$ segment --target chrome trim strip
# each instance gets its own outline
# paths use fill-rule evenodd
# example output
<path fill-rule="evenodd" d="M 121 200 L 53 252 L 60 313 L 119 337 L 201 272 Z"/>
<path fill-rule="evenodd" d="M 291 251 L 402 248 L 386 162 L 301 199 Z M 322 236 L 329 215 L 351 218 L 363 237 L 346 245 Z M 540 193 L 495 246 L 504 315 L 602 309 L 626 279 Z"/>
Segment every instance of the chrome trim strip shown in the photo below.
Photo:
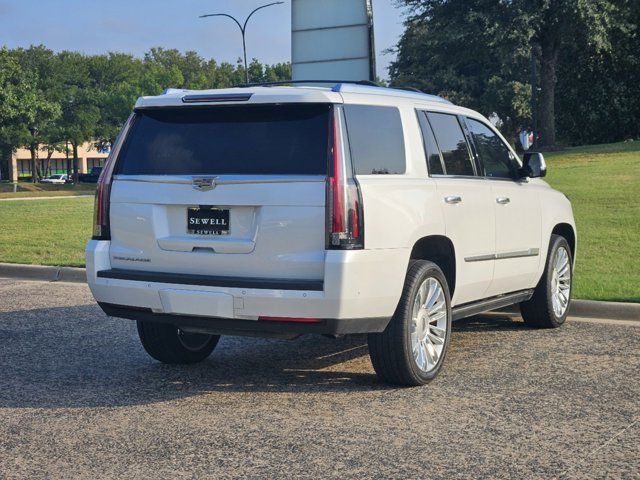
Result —
<path fill-rule="evenodd" d="M 525 257 L 535 256 L 539 256 L 539 249 L 535 248 L 531 248 L 523 251 L 519 251 L 500 253 L 496 254 L 496 259 L 505 259 Z"/>
<path fill-rule="evenodd" d="M 476 262 L 483 261 L 494 260 L 496 256 L 493 254 L 488 254 L 484 255 L 480 255 L 469 257 L 465 257 L 465 262 Z"/>
<path fill-rule="evenodd" d="M 200 179 L 207 178 L 215 179 L 216 186 L 223 185 L 246 184 L 262 184 L 285 183 L 317 183 L 325 181 L 325 177 L 317 175 L 299 176 L 271 176 L 249 175 L 240 175 L 236 176 L 230 175 L 213 176 L 209 175 L 179 176 L 166 176 L 160 175 L 156 176 L 146 175 L 116 175 L 112 178 L 118 181 L 167 184 L 192 185 L 194 178 Z"/>
<path fill-rule="evenodd" d="M 493 260 L 508 259 L 535 256 L 539 255 L 539 248 L 531 248 L 527 250 L 508 252 L 494 254 L 476 255 L 478 256 L 465 257 L 465 262 L 473 262 Z"/>

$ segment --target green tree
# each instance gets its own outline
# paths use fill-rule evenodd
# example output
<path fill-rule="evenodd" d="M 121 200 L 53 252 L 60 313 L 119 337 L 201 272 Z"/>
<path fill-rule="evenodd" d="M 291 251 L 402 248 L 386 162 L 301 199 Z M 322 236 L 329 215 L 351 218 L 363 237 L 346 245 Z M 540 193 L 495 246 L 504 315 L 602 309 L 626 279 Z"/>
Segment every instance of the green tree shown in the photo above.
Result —
<path fill-rule="evenodd" d="M 49 173 L 50 160 L 53 153 L 58 148 L 61 140 L 59 127 L 56 121 L 61 116 L 61 108 L 58 100 L 50 94 L 56 90 L 56 78 L 51 74 L 55 69 L 56 58 L 53 51 L 42 45 L 21 49 L 17 49 L 15 53 L 24 70 L 29 72 L 35 80 L 35 97 L 29 96 L 24 98 L 25 104 L 29 107 L 30 115 L 20 126 L 17 137 L 21 145 L 30 151 L 31 175 L 32 182 L 37 182 Z M 42 147 L 47 153 L 43 163 L 39 158 L 39 151 Z"/>
<path fill-rule="evenodd" d="M 78 147 L 86 142 L 94 140 L 97 130 L 97 126 L 100 120 L 99 95 L 95 85 L 95 81 L 91 78 L 89 64 L 84 55 L 76 52 L 64 51 L 57 55 L 57 63 L 55 70 L 57 88 L 54 93 L 61 105 L 62 113 L 58 124 L 60 129 L 62 138 L 71 145 L 73 154 L 73 163 L 72 170 L 74 181 L 77 181 L 79 169 Z"/>
<path fill-rule="evenodd" d="M 110 53 L 106 55 L 99 55 L 88 58 L 89 66 L 89 73 L 95 87 L 96 102 L 99 106 L 100 116 L 96 129 L 94 140 L 98 147 L 111 147 L 125 120 L 130 113 L 137 98 L 145 93 L 142 90 L 143 65 L 141 60 L 135 58 L 131 55 L 119 53 Z"/>
<path fill-rule="evenodd" d="M 628 4 L 624 0 L 402 0 L 397 3 L 409 8 L 410 16 L 398 47 L 398 58 L 391 68 L 391 77 L 394 83 L 407 84 L 414 83 L 486 113 L 496 113 L 509 129 L 528 121 L 531 114 L 528 106 L 531 93 L 530 71 L 531 57 L 538 70 L 539 94 L 537 100 L 539 119 L 539 141 L 541 146 L 553 146 L 556 142 L 556 88 L 561 59 L 572 63 L 575 59 L 560 56 L 580 38 L 599 53 L 611 48 L 610 33 L 620 10 Z"/>
<path fill-rule="evenodd" d="M 193 89 L 201 89 L 210 88 L 211 84 L 211 80 L 207 78 L 205 68 L 206 61 L 194 51 L 187 51 L 184 55 L 175 49 L 165 49 L 157 47 L 151 49 L 145 56 L 145 61 L 157 64 L 168 71 L 175 70 L 179 71 L 181 75 L 181 80 L 177 83 L 165 86 L 164 88 L 172 87 L 176 88 Z"/>
<path fill-rule="evenodd" d="M 265 65 L 264 77 L 265 81 L 269 82 L 278 81 L 284 81 L 292 79 L 291 63 L 278 63 L 273 65 Z"/>
<path fill-rule="evenodd" d="M 416 87 L 426 92 L 438 94 L 454 102 L 477 110 L 487 116 L 497 115 L 503 123 L 503 131 L 510 140 L 514 140 L 518 129 L 530 123 L 530 100 L 531 90 L 528 80 L 529 51 L 526 47 L 526 34 L 506 4 L 495 0 L 449 0 L 445 1 L 408 1 L 404 3 L 411 7 L 411 15 L 406 23 L 406 29 L 397 47 L 397 58 L 390 68 L 391 84 Z M 508 29 L 502 28 L 507 22 L 513 25 Z"/>
<path fill-rule="evenodd" d="M 143 64 L 141 84 L 141 90 L 144 95 L 157 95 L 167 88 L 181 88 L 184 82 L 184 77 L 178 65 L 172 64 L 169 65 L 158 62 L 151 58 L 145 57 Z"/>
<path fill-rule="evenodd" d="M 235 67 L 231 64 L 227 62 L 222 63 L 213 71 L 213 88 L 225 88 L 244 83 L 244 71 L 241 59 L 239 59 Z"/>
<path fill-rule="evenodd" d="M 539 82 L 540 92 L 538 104 L 539 112 L 539 133 L 541 146 L 553 146 L 556 142 L 556 117 L 555 110 L 556 98 L 555 91 L 558 78 L 559 63 L 561 52 L 575 44 L 576 38 L 580 37 L 597 51 L 610 49 L 610 39 L 609 35 L 617 13 L 616 2 L 609 0 L 519 0 L 513 2 L 513 7 L 524 22 L 529 24 L 531 36 L 529 42 L 536 56 L 540 66 Z"/>
<path fill-rule="evenodd" d="M 616 19 L 611 26 L 608 33 L 609 45 L 605 49 L 600 45 L 589 42 L 589 36 L 576 31 L 573 43 L 565 47 L 559 57 L 557 90 L 556 95 L 557 127 L 559 140 L 572 144 L 601 143 L 636 138 L 640 135 L 640 81 L 640 29 L 640 2 L 629 2 L 621 1 L 615 13 Z"/>
<path fill-rule="evenodd" d="M 28 109 L 21 99 L 34 96 L 35 82 L 30 74 L 24 71 L 12 52 L 3 46 L 0 50 L 0 179 L 6 179 L 10 177 L 9 166 L 9 161 L 13 152 L 18 145 L 17 136 L 17 127 L 22 124 L 29 115 Z"/>
<path fill-rule="evenodd" d="M 73 153 L 73 172 L 76 177 L 79 169 L 78 147 L 86 142 L 92 142 L 100 147 L 111 145 L 132 109 L 137 98 L 144 95 L 157 95 L 169 87 L 190 89 L 225 88 L 244 82 L 244 69 L 241 61 L 235 65 L 228 63 L 219 64 L 213 59 L 206 61 L 194 51 L 182 53 L 174 49 L 153 48 L 141 59 L 122 52 L 88 56 L 77 52 L 66 51 L 55 54 L 43 45 L 21 49 L 0 48 L 0 163 L 2 178 L 7 178 L 10 155 L 18 146 L 30 148 L 34 181 L 49 170 L 48 161 L 55 150 L 67 150 L 66 146 L 71 145 Z M 264 65 L 254 59 L 250 65 L 251 77 L 255 82 L 285 80 L 290 79 L 291 71 L 290 64 Z M 36 156 L 42 148 L 48 153 L 43 171 L 38 169 L 42 164 Z"/>

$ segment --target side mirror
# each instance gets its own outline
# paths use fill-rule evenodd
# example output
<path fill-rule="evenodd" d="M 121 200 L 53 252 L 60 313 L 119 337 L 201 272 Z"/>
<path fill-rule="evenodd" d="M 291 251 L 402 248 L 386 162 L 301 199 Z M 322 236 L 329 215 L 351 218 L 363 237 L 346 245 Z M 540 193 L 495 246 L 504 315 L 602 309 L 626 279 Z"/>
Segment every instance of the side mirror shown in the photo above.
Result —
<path fill-rule="evenodd" d="M 536 152 L 525 152 L 524 157 L 523 166 L 520 173 L 524 177 L 528 177 L 533 178 L 542 177 L 546 176 L 546 171 L 547 169 L 543 154 Z"/>

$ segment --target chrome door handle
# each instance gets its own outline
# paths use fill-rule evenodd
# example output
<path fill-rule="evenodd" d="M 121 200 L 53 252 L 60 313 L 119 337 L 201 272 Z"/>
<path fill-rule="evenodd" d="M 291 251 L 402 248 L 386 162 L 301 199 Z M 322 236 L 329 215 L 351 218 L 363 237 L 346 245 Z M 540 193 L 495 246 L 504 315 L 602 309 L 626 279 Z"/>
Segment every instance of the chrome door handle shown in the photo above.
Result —
<path fill-rule="evenodd" d="M 451 195 L 453 196 L 448 196 L 444 198 L 445 202 L 448 204 L 457 204 L 462 202 L 462 197 L 457 195 Z"/>
<path fill-rule="evenodd" d="M 510 198 L 506 197 L 497 197 L 496 200 L 497 203 L 503 205 L 510 203 Z"/>

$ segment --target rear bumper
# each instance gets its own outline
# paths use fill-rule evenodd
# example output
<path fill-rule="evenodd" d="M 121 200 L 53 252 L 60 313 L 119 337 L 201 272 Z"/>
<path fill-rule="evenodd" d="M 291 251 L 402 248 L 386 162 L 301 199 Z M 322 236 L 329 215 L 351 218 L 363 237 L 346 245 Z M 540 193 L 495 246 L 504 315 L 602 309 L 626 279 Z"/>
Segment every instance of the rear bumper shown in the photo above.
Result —
<path fill-rule="evenodd" d="M 103 311 L 109 316 L 147 322 L 168 323 L 179 327 L 187 331 L 223 335 L 274 337 L 288 338 L 303 334 L 315 334 L 338 335 L 379 332 L 385 329 L 389 321 L 389 317 L 346 319 L 321 319 L 313 323 L 300 323 L 281 321 L 265 321 L 212 318 L 184 315 L 155 313 L 148 309 L 127 307 L 127 306 L 99 303 Z"/>
<path fill-rule="evenodd" d="M 340 334 L 382 331 L 393 314 L 400 298 L 410 252 L 405 249 L 389 249 L 346 251 L 326 251 L 323 279 L 287 279 L 284 271 L 275 279 L 255 279 L 169 273 L 154 270 L 152 263 L 126 270 L 112 269 L 110 259 L 110 242 L 93 240 L 88 243 L 86 251 L 87 279 L 94 297 L 109 315 L 139 320 L 171 322 L 175 324 L 188 321 L 190 326 L 209 326 L 225 332 L 251 332 L 246 334 L 262 334 L 271 332 Z M 273 317 L 321 319 L 320 323 L 303 323 L 258 321 L 258 317 Z"/>

